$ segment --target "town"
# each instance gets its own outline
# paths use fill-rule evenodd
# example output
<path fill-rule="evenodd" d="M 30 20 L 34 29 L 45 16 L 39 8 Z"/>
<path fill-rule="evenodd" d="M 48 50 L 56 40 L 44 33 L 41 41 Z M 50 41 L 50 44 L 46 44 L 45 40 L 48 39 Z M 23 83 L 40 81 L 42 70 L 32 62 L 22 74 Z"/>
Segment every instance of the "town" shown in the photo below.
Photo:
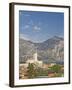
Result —
<path fill-rule="evenodd" d="M 38 60 L 37 56 L 37 52 L 35 52 L 32 59 L 28 59 L 25 63 L 19 64 L 19 79 L 29 79 L 33 78 L 31 79 L 36 78 L 50 78 L 55 77 L 53 78 L 58 77 L 63 77 L 64 75 L 64 65 L 60 64 L 52 63 L 44 63 L 43 61 L 39 60 Z"/>

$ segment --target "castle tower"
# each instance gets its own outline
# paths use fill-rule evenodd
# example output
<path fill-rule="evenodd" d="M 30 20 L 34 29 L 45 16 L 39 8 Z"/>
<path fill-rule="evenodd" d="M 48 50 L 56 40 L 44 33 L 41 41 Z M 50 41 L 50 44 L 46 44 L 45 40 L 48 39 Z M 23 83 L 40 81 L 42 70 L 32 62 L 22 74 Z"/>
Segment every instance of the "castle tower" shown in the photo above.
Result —
<path fill-rule="evenodd" d="M 36 47 L 36 52 L 34 53 L 34 57 L 33 55 L 35 61 L 39 60 L 37 58 L 37 49 Z"/>
<path fill-rule="evenodd" d="M 37 53 L 38 52 L 34 53 L 34 60 L 37 61 Z"/>

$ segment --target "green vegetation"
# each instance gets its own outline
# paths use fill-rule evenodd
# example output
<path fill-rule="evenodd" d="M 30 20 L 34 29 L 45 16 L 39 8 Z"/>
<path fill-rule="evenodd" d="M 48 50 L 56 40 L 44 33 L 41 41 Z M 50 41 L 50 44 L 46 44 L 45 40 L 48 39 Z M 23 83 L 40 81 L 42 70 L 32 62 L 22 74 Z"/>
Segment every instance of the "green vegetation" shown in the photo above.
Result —
<path fill-rule="evenodd" d="M 41 68 L 34 64 L 30 64 L 30 62 L 27 69 L 29 70 L 27 70 L 28 76 L 28 78 L 36 78 L 40 76 L 48 76 L 49 74 L 48 75 L 49 72 L 53 74 L 53 77 L 62 77 L 63 76 L 63 72 L 61 72 L 61 66 L 56 64 L 56 65 L 53 66 L 47 69 L 45 69 Z"/>
<path fill-rule="evenodd" d="M 50 70 L 54 72 L 59 73 L 61 70 L 61 66 L 59 65 L 55 65 L 51 67 Z"/>
<path fill-rule="evenodd" d="M 61 66 L 57 64 L 49 68 L 49 71 L 55 74 L 54 75 L 53 77 L 60 77 L 64 76 L 64 72 L 61 70 L 62 66 Z"/>
<path fill-rule="evenodd" d="M 37 76 L 37 73 L 34 67 L 34 64 L 30 64 L 29 62 L 28 68 L 28 72 L 27 70 L 28 76 L 29 78 L 33 78 Z"/>
<path fill-rule="evenodd" d="M 46 70 L 42 68 L 38 68 L 37 71 L 37 76 L 48 76 L 48 70 Z"/>
<path fill-rule="evenodd" d="M 30 64 L 29 62 L 28 68 L 28 72 L 27 70 L 28 76 L 28 78 L 35 78 L 39 76 L 48 76 L 48 70 L 44 70 L 43 68 L 37 67 L 37 69 L 35 64 Z"/>

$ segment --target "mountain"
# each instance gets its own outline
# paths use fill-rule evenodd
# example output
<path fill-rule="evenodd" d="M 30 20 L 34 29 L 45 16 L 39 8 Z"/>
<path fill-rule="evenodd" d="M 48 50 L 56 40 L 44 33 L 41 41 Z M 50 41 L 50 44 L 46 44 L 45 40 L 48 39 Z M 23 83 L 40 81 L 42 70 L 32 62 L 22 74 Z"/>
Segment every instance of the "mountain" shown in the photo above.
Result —
<path fill-rule="evenodd" d="M 25 62 L 28 58 L 32 58 L 32 56 L 36 51 L 37 48 L 38 58 L 38 60 L 41 60 L 46 63 L 53 62 L 57 62 L 62 63 L 64 59 L 64 39 L 61 37 L 55 36 L 41 43 L 33 43 L 35 42 L 25 40 L 20 38 L 19 41 L 19 55 L 20 63 Z"/>
<path fill-rule="evenodd" d="M 53 48 L 61 42 L 59 41 L 63 41 L 63 38 L 55 36 L 47 40 L 42 43 L 34 43 L 36 47 L 40 50 L 47 50 L 49 48 Z"/>

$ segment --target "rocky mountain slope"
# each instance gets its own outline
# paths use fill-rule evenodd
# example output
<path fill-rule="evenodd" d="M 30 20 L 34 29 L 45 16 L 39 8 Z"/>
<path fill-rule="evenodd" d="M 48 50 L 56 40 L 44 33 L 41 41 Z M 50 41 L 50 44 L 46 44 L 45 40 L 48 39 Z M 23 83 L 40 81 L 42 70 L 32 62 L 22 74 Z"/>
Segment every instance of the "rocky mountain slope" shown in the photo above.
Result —
<path fill-rule="evenodd" d="M 32 58 L 34 53 L 35 53 L 37 49 L 38 56 L 38 60 L 41 60 L 46 63 L 57 62 L 55 63 L 59 62 L 57 63 L 63 63 L 64 61 L 64 39 L 60 37 L 56 36 L 53 37 L 41 43 L 33 43 L 35 42 L 25 40 L 20 38 L 19 41 L 19 55 L 20 63 L 25 62 L 28 58 Z"/>

